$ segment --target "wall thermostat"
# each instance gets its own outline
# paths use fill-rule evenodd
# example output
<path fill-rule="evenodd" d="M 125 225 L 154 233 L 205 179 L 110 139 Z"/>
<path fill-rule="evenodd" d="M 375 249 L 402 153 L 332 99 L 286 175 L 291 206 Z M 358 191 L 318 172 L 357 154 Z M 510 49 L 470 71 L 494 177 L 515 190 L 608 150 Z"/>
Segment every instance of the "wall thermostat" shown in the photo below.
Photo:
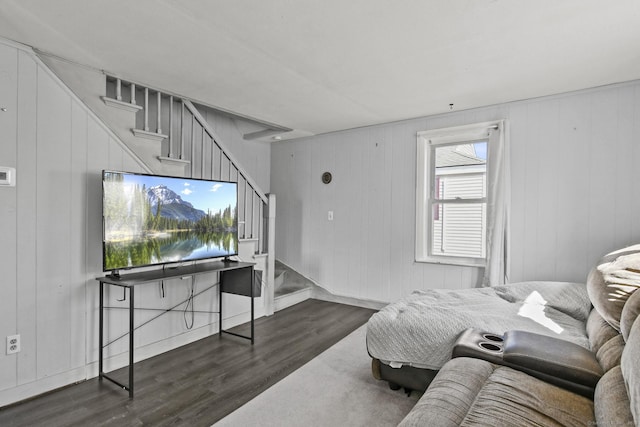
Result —
<path fill-rule="evenodd" d="M 15 168 L 7 167 L 0 167 L 0 186 L 15 186 L 16 176 L 16 172 Z"/>

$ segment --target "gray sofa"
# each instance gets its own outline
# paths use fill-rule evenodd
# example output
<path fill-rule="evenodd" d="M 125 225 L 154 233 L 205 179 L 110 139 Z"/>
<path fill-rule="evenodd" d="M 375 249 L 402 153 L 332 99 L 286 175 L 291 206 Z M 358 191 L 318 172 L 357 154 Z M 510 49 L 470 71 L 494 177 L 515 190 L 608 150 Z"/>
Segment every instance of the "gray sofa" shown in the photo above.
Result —
<path fill-rule="evenodd" d="M 556 346 L 551 337 L 536 338 L 535 334 L 510 332 L 505 335 L 503 354 L 492 358 L 455 357 L 444 364 L 416 405 L 401 423 L 401 427 L 416 426 L 458 426 L 462 425 L 487 426 L 640 426 L 640 292 L 634 293 L 640 283 L 640 247 L 635 246 L 611 253 L 602 259 L 590 273 L 587 280 L 587 291 L 593 306 L 585 325 L 589 343 L 589 350 L 558 338 Z M 586 377 L 592 388 L 588 388 L 572 387 L 572 382 L 581 383 Z M 554 380 L 556 376 L 566 376 L 559 382 Z"/>

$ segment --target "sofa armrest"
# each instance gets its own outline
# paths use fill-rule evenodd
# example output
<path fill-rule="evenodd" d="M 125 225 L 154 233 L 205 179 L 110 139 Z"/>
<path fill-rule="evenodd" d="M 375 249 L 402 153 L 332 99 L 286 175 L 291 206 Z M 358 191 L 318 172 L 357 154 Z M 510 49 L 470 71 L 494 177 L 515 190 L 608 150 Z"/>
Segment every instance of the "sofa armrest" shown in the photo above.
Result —
<path fill-rule="evenodd" d="M 593 352 L 574 343 L 556 338 L 524 331 L 515 330 L 506 332 L 504 338 L 504 350 L 503 357 L 505 364 L 515 367 L 547 381 L 563 386 L 574 383 L 578 386 L 585 386 L 590 389 L 594 389 L 603 372 Z"/>

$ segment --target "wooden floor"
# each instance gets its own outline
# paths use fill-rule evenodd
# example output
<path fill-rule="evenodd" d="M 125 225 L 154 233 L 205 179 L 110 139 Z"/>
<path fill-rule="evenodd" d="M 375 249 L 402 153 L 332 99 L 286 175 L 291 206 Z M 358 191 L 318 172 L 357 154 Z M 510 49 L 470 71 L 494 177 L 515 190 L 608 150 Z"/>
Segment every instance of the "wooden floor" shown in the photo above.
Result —
<path fill-rule="evenodd" d="M 0 409 L 0 426 L 187 426 L 210 426 L 231 412 L 312 359 L 364 323 L 375 312 L 368 309 L 315 300 L 309 300 L 255 321 L 255 342 L 253 346 L 246 340 L 227 335 L 210 337 L 135 364 L 136 396 L 130 400 L 127 393 L 108 381 L 89 380 L 39 397 L 23 403 Z M 248 326 L 242 325 L 232 330 L 239 333 L 249 334 Z M 122 379 L 126 382 L 126 371 Z"/>

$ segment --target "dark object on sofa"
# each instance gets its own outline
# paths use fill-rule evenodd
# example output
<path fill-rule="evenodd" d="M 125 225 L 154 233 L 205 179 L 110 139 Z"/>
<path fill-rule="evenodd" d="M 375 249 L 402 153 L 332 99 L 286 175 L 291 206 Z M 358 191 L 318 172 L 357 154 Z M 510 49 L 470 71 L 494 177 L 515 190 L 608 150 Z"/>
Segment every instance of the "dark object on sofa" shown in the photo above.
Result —
<path fill-rule="evenodd" d="M 524 331 L 509 331 L 502 337 L 470 328 L 462 333 L 454 346 L 452 357 L 470 357 L 482 359 L 493 363 L 513 368 L 550 383 L 593 399 L 596 384 L 604 373 L 594 353 L 587 349 L 570 342 L 556 338 Z"/>
<path fill-rule="evenodd" d="M 569 342 L 552 337 L 544 336 L 524 331 L 509 331 L 505 334 L 504 359 L 505 363 L 531 375 L 551 383 L 587 396 L 592 397 L 597 383 L 603 375 L 603 371 L 593 352 Z"/>
<path fill-rule="evenodd" d="M 640 426 L 640 293 L 636 293 L 635 283 L 640 283 L 640 247 L 632 247 L 609 255 L 601 260 L 589 275 L 587 286 L 594 307 L 589 316 L 586 327 L 592 353 L 603 373 L 596 385 L 593 399 L 558 386 L 511 367 L 476 358 L 464 357 L 454 358 L 445 364 L 411 412 L 405 418 L 399 426 L 456 426 L 463 425 L 486 426 L 556 426 L 561 425 Z M 541 349 L 532 350 L 528 355 L 520 351 L 531 343 L 522 346 L 518 339 L 527 337 L 517 334 L 512 361 L 540 370 L 547 370 L 548 375 L 559 374 L 560 366 L 554 366 L 554 360 L 535 362 L 536 357 L 562 357 Z M 588 355 L 569 355 L 568 359 L 578 364 L 575 368 L 584 371 L 578 377 L 591 381 L 588 377 L 596 372 Z"/>

